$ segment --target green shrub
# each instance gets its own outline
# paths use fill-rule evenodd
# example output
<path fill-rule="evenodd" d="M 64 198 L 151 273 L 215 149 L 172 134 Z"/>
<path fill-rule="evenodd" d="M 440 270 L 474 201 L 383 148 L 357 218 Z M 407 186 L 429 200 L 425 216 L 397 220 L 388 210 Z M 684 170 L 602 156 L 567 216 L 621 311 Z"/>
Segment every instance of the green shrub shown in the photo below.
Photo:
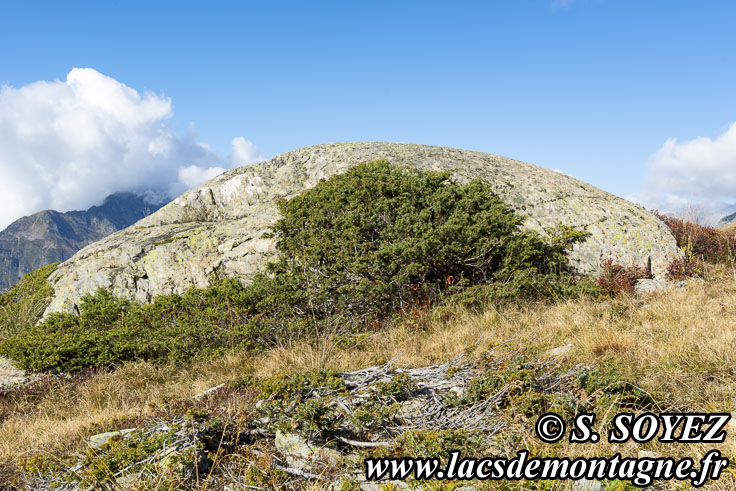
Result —
<path fill-rule="evenodd" d="M 638 386 L 632 376 L 628 374 L 612 359 L 603 359 L 593 366 L 586 367 L 578 365 L 571 370 L 565 370 L 562 366 L 533 359 L 528 352 L 522 351 L 500 363 L 491 357 L 489 365 L 476 377 L 471 379 L 464 393 L 459 396 L 452 393 L 445 394 L 445 407 L 471 407 L 494 396 L 498 408 L 508 412 L 511 418 L 534 418 L 546 412 L 554 412 L 567 419 L 571 419 L 580 412 L 590 412 L 612 414 L 622 410 L 638 411 L 650 409 L 656 405 L 652 396 Z M 482 357 L 478 368 L 484 367 Z"/>
<path fill-rule="evenodd" d="M 236 280 L 215 280 L 209 289 L 192 289 L 182 295 L 160 296 L 150 306 L 122 300 L 103 290 L 82 299 L 78 315 L 54 314 L 38 325 L 29 324 L 0 345 L 0 353 L 11 357 L 22 367 L 37 370 L 61 369 L 69 372 L 87 367 L 105 367 L 130 360 L 185 362 L 192 359 L 219 356 L 229 350 L 258 350 L 295 338 L 318 335 L 328 329 L 340 333 L 365 331 L 391 316 L 429 307 L 459 294 L 473 302 L 515 298 L 568 296 L 580 291 L 579 283 L 567 274 L 566 249 L 588 234 L 562 225 L 548 231 L 553 240 L 544 240 L 536 233 L 521 229 L 522 218 L 510 210 L 482 181 L 474 180 L 464 184 L 453 183 L 448 173 L 411 171 L 380 162 L 358 165 L 341 175 L 332 177 L 289 201 L 278 202 L 282 216 L 272 228 L 280 256 L 245 288 Z"/>
<path fill-rule="evenodd" d="M 553 300 L 575 298 L 586 296 L 597 298 L 603 294 L 598 282 L 594 281 L 587 277 L 578 278 L 566 273 L 542 275 L 533 270 L 521 270 L 515 272 L 504 282 L 495 282 L 487 284 L 475 285 L 458 292 L 449 297 L 447 303 L 449 307 L 461 306 L 473 310 L 481 310 L 490 305 L 525 302 L 531 300 Z"/>
<path fill-rule="evenodd" d="M 451 182 L 449 174 L 403 170 L 383 161 L 355 166 L 344 174 L 321 182 L 315 187 L 290 200 L 279 203 L 283 218 L 273 227 L 282 259 L 269 267 L 270 274 L 281 277 L 277 286 L 283 292 L 269 295 L 260 305 L 268 310 L 285 310 L 289 316 L 296 307 L 321 319 L 337 313 L 364 319 L 375 319 L 394 312 L 406 312 L 417 304 L 436 301 L 442 293 L 459 291 L 469 286 L 507 280 L 518 271 L 528 270 L 538 274 L 557 273 L 568 268 L 564 251 L 569 241 L 581 238 L 568 228 L 560 236 L 556 245 L 548 243 L 535 233 L 519 229 L 523 218 L 510 210 L 487 185 L 477 179 L 462 185 Z M 273 289 L 273 280 L 265 283 Z"/>
<path fill-rule="evenodd" d="M 25 275 L 20 282 L 4 293 L 0 294 L 0 339 L 5 339 L 12 336 L 28 326 L 36 324 L 43 314 L 50 301 L 54 289 L 47 282 L 48 276 L 55 271 L 59 263 L 53 263 Z"/>
<path fill-rule="evenodd" d="M 406 400 L 419 390 L 419 388 L 414 380 L 405 373 L 398 373 L 389 382 L 377 382 L 374 389 L 374 397 L 383 402 L 398 402 Z"/>
<path fill-rule="evenodd" d="M 257 341 L 262 335 L 257 317 L 251 315 L 244 297 L 246 291 L 235 279 L 217 280 L 210 289 L 191 289 L 183 295 L 158 296 L 151 305 L 145 305 L 124 301 L 102 290 L 84 298 L 80 304 L 80 316 L 58 313 L 52 314 L 40 324 L 29 326 L 0 345 L 0 352 L 16 361 L 21 367 L 36 370 L 60 369 L 66 371 L 75 371 L 87 367 L 107 367 L 123 361 L 140 360 L 183 362 L 193 359 L 219 356 L 233 349 L 257 349 Z"/>
<path fill-rule="evenodd" d="M 458 451 L 465 457 L 478 457 L 488 450 L 489 444 L 486 437 L 479 432 L 473 432 L 462 430 L 412 430 L 403 433 L 397 437 L 391 450 L 391 454 L 395 456 L 409 456 L 419 458 L 439 458 L 446 463 L 451 451 Z"/>
<path fill-rule="evenodd" d="M 282 401 L 300 400 L 314 391 L 329 393 L 344 393 L 347 389 L 337 372 L 321 370 L 310 370 L 312 371 L 299 372 L 286 376 L 277 376 L 251 381 L 246 381 L 246 385 L 251 385 L 258 389 L 258 398 Z"/>

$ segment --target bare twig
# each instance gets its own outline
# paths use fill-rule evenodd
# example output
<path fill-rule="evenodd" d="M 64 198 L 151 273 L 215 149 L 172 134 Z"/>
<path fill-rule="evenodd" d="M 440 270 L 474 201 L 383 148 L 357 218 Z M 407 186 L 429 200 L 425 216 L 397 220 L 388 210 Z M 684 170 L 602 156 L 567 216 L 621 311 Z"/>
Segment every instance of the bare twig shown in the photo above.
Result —
<path fill-rule="evenodd" d="M 354 447 L 363 448 L 372 448 L 387 447 L 391 446 L 391 443 L 385 442 L 371 442 L 357 441 L 349 439 L 339 436 L 334 437 L 341 442 Z"/>

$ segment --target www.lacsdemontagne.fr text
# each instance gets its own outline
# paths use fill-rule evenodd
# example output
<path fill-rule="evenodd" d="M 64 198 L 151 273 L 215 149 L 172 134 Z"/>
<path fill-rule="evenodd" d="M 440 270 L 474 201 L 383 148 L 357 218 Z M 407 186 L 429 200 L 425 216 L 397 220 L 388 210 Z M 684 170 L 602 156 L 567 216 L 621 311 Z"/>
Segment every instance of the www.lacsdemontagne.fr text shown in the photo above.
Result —
<path fill-rule="evenodd" d="M 657 480 L 689 480 L 694 487 L 699 487 L 709 480 L 717 480 L 730 461 L 717 450 L 712 450 L 701 459 L 698 466 L 692 458 L 675 459 L 662 457 L 623 458 L 619 453 L 611 457 L 575 458 L 529 458 L 528 451 L 520 451 L 514 458 L 494 457 L 480 459 L 462 458 L 459 451 L 452 451 L 446 466 L 437 458 L 371 458 L 365 460 L 366 479 L 375 481 L 387 479 L 394 480 L 405 480 L 411 478 L 418 480 L 442 479 L 453 480 L 578 480 L 585 479 L 629 481 L 637 487 L 647 486 Z"/>

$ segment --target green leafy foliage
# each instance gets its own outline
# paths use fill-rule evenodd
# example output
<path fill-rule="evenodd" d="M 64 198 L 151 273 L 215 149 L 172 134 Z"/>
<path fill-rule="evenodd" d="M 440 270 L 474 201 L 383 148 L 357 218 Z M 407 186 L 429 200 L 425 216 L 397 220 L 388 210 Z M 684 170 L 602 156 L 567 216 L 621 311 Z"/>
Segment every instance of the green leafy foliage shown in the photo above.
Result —
<path fill-rule="evenodd" d="M 254 349 L 261 329 L 256 317 L 252 316 L 246 296 L 247 292 L 235 279 L 218 280 L 210 289 L 191 289 L 183 295 L 158 296 L 152 304 L 144 305 L 121 300 L 103 290 L 84 298 L 79 307 L 80 315 L 54 313 L 38 325 L 30 325 L 0 345 L 0 351 L 15 360 L 21 367 L 36 370 L 60 369 L 71 372 L 87 367 L 106 367 L 126 360 L 142 360 L 183 362 L 196 358 L 219 356 L 232 349 Z"/>
<path fill-rule="evenodd" d="M 0 339 L 4 339 L 14 335 L 27 326 L 35 324 L 42 316 L 53 294 L 53 289 L 46 281 L 48 277 L 56 268 L 59 263 L 53 263 L 25 275 L 20 282 L 4 293 L 0 294 Z"/>
<path fill-rule="evenodd" d="M 522 218 L 514 213 L 493 193 L 488 185 L 476 180 L 463 185 L 452 183 L 448 173 L 414 172 L 392 166 L 385 161 L 355 166 L 345 174 L 325 181 L 289 201 L 281 201 L 280 206 L 283 217 L 273 229 L 279 241 L 280 261 L 269 266 L 270 273 L 280 277 L 279 285 L 286 295 L 272 295 L 261 306 L 291 314 L 297 308 L 321 319 L 337 314 L 372 320 L 393 312 L 407 312 L 419 302 L 435 302 L 443 293 L 460 291 L 469 286 L 507 280 L 519 271 L 540 274 L 558 273 L 568 267 L 563 250 L 567 245 L 561 237 L 557 246 L 547 243 L 538 234 L 520 229 Z"/>
<path fill-rule="evenodd" d="M 80 478 L 83 483 L 90 485 L 99 485 L 103 483 L 114 483 L 116 475 L 121 471 L 140 464 L 153 454 L 162 450 L 180 428 L 175 426 L 167 431 L 158 433 L 148 434 L 139 431 L 135 431 L 128 435 L 113 437 L 99 448 L 87 448 L 80 463 L 80 469 L 75 477 Z"/>
<path fill-rule="evenodd" d="M 245 385 L 251 385 L 258 389 L 258 398 L 282 401 L 292 401 L 296 399 L 302 399 L 315 390 L 334 393 L 340 393 L 346 390 L 345 384 L 336 372 L 321 370 L 313 370 L 302 372 L 297 372 L 288 376 L 276 376 L 264 379 L 244 381 Z"/>
<path fill-rule="evenodd" d="M 482 433 L 462 430 L 414 430 L 405 432 L 398 436 L 391 450 L 390 454 L 394 456 L 408 456 L 420 458 L 439 458 L 445 463 L 449 458 L 450 452 L 457 451 L 465 457 L 478 457 L 488 450 L 489 444 L 486 437 Z"/>
<path fill-rule="evenodd" d="M 546 412 L 555 412 L 570 420 L 579 412 L 614 413 L 625 410 L 638 411 L 652 408 L 655 402 L 650 395 L 638 387 L 613 359 L 604 359 L 595 365 L 586 367 L 580 365 L 568 371 L 553 362 L 536 359 L 530 353 L 521 351 L 506 359 L 499 360 L 491 356 L 484 362 L 486 354 L 477 362 L 481 372 L 471 380 L 465 392 L 460 396 L 451 393 L 446 395 L 444 402 L 447 407 L 468 407 L 491 398 L 495 399 L 498 408 L 507 411 L 512 418 L 535 418 Z"/>

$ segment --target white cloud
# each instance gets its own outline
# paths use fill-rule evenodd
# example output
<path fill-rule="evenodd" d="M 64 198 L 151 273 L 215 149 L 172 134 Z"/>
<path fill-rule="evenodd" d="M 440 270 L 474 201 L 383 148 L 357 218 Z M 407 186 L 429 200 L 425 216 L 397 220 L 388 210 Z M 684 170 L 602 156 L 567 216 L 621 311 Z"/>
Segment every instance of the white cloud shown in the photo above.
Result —
<path fill-rule="evenodd" d="M 676 139 L 668 139 L 659 150 L 650 157 L 647 164 L 647 174 L 644 189 L 633 198 L 637 201 L 651 207 L 682 214 L 685 209 L 695 209 L 703 216 L 705 221 L 715 222 L 726 211 L 732 208 L 732 203 L 736 202 L 736 123 L 732 123 L 727 130 L 714 139 L 705 136 L 680 142 Z"/>
<path fill-rule="evenodd" d="M 0 195 L 3 199 L 0 215 L 0 229 L 21 216 L 48 208 L 59 210 L 82 209 L 101 202 L 106 196 L 117 191 L 166 192 L 171 198 L 190 187 L 198 185 L 246 157 L 258 159 L 262 157 L 253 144 L 241 137 L 233 140 L 233 155 L 225 166 L 206 143 L 196 142 L 193 130 L 184 136 L 177 135 L 168 122 L 173 115 L 170 98 L 151 93 L 141 93 L 114 79 L 89 68 L 75 68 L 68 73 L 66 80 L 40 81 L 16 88 L 8 86 L 0 87 Z"/>
<path fill-rule="evenodd" d="M 225 171 L 226 169 L 219 167 L 211 167 L 206 169 L 193 165 L 179 168 L 178 175 L 179 181 L 184 184 L 189 188 L 195 187 L 215 177 Z"/>
<path fill-rule="evenodd" d="M 266 160 L 265 158 L 252 142 L 241 136 L 233 139 L 232 142 L 231 165 L 234 167 L 252 164 Z"/>

